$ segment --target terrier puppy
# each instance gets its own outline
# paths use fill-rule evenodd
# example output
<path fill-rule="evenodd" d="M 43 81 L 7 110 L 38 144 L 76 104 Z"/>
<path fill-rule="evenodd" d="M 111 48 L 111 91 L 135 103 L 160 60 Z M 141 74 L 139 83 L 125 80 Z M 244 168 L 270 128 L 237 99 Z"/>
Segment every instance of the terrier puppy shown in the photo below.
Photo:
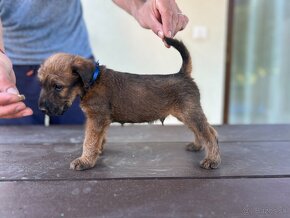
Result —
<path fill-rule="evenodd" d="M 98 157 L 102 152 L 105 141 L 105 135 L 110 123 L 114 122 L 125 123 L 134 123 L 151 122 L 159 119 L 162 121 L 170 114 L 177 118 L 191 129 L 195 135 L 195 141 L 187 145 L 187 150 L 194 151 L 205 149 L 205 158 L 201 161 L 200 166 L 206 169 L 212 169 L 217 168 L 221 161 L 218 143 L 217 134 L 213 127 L 209 125 L 200 104 L 200 96 L 198 88 L 196 84 L 191 77 L 192 68 L 190 55 L 187 49 L 182 42 L 174 39 L 166 38 L 167 44 L 172 46 L 180 52 L 183 62 L 181 68 L 178 73 L 167 75 L 141 75 L 118 72 L 99 65 L 88 59 L 73 55 L 62 53 L 56 54 L 50 57 L 44 62 L 39 70 L 38 76 L 42 87 L 39 102 L 39 108 L 45 113 L 51 116 L 62 115 L 71 105 L 74 99 L 79 95 L 81 99 L 81 107 L 87 117 L 85 136 L 82 156 L 71 162 L 70 168 L 76 170 L 84 170 L 94 167 Z"/>

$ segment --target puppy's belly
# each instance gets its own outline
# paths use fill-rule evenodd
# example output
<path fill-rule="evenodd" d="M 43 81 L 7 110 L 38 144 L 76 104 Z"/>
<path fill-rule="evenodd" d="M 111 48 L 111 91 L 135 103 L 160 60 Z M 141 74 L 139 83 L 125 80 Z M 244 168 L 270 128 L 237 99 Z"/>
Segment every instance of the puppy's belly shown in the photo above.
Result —
<path fill-rule="evenodd" d="M 152 122 L 163 118 L 162 116 L 150 117 L 143 117 L 145 116 L 135 117 L 125 116 L 123 117 L 113 117 L 112 121 L 114 122 L 123 123 L 137 123 Z"/>
<path fill-rule="evenodd" d="M 132 111 L 129 113 L 118 111 L 114 111 L 116 112 L 112 114 L 112 120 L 113 122 L 126 123 L 136 123 L 153 122 L 153 121 L 167 117 L 167 114 L 160 114 L 162 113 L 151 111 L 153 112 L 141 110 L 143 111 Z"/>

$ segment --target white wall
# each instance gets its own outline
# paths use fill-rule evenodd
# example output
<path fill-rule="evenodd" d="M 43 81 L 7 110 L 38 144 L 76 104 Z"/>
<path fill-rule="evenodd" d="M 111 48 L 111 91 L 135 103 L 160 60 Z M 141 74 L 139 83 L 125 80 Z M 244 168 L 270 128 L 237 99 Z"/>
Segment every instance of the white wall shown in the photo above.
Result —
<path fill-rule="evenodd" d="M 160 39 L 152 32 L 148 30 L 142 29 L 132 17 L 108 0 L 82 0 L 85 18 L 90 36 L 91 43 L 96 58 L 100 60 L 100 63 L 106 65 L 110 68 L 121 71 L 125 71 L 133 73 L 146 74 L 174 73 L 179 70 L 181 63 L 181 59 L 175 49 L 166 49 Z M 176 37 L 183 40 L 189 49 L 191 53 L 193 61 L 193 76 L 201 91 L 202 103 L 203 108 L 210 122 L 214 124 L 222 123 L 224 75 L 226 26 L 227 0 L 176 0 L 182 11 L 189 17 L 190 21 L 186 29 L 182 32 L 178 33 Z M 193 39 L 192 35 L 193 27 L 202 25 L 207 28 L 208 35 L 205 39 L 199 40 Z M 170 118 L 165 124 L 176 122 Z"/>

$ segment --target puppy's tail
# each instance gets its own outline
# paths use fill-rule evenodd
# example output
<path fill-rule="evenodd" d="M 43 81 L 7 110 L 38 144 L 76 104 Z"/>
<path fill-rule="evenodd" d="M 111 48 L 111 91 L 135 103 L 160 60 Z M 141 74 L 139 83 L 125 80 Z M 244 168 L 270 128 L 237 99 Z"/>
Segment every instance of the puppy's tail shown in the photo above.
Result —
<path fill-rule="evenodd" d="M 182 66 L 179 72 L 180 74 L 184 74 L 186 76 L 191 77 L 192 68 L 192 64 L 190 54 L 188 50 L 184 44 L 182 43 L 184 42 L 174 39 L 165 37 L 165 40 L 168 45 L 172 46 L 176 49 L 178 50 L 182 57 L 183 62 L 182 65 Z"/>

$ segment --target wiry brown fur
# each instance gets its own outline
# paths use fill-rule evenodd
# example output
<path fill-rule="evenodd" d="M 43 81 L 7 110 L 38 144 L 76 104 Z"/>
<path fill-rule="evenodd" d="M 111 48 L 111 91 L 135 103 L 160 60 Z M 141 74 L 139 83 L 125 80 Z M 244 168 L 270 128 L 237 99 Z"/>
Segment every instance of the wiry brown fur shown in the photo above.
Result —
<path fill-rule="evenodd" d="M 198 151 L 204 148 L 206 152 L 205 158 L 201 163 L 201 167 L 208 169 L 217 168 L 221 161 L 216 131 L 208 123 L 200 104 L 200 96 L 198 88 L 196 84 L 191 77 L 191 61 L 189 53 L 183 43 L 173 39 L 166 39 L 167 43 L 177 49 L 181 54 L 183 61 L 182 67 L 178 73 L 169 75 L 139 75 L 126 73 L 122 73 L 109 69 L 104 66 L 100 66 L 100 75 L 96 82 L 90 87 L 90 83 L 95 67 L 94 63 L 87 59 L 77 56 L 62 53 L 54 55 L 46 60 L 39 71 L 39 79 L 42 85 L 42 89 L 39 102 L 40 108 L 46 113 L 50 115 L 61 115 L 71 104 L 77 95 L 81 97 L 81 107 L 87 117 L 85 137 L 82 156 L 71 162 L 71 168 L 77 170 L 82 170 L 91 168 L 95 166 L 97 159 L 103 148 L 106 132 L 111 122 L 128 123 L 132 123 L 151 122 L 159 119 L 163 120 L 170 114 L 176 117 L 191 129 L 195 135 L 195 142 L 191 143 L 187 146 L 188 150 Z"/>

